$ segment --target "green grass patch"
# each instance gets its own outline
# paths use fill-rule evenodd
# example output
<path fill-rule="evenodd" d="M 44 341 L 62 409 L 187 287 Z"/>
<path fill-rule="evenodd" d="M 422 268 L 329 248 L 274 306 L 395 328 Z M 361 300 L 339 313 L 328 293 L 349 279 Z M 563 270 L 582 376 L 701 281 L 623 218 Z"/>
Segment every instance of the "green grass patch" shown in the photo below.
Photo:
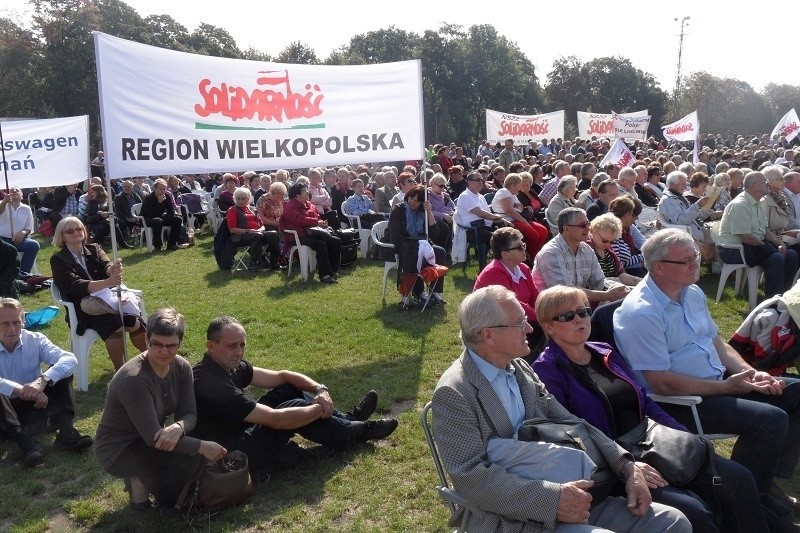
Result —
<path fill-rule="evenodd" d="M 141 250 L 121 250 L 127 285 L 143 290 L 148 311 L 172 305 L 187 317 L 187 333 L 181 353 L 194 363 L 205 351 L 205 330 L 211 318 L 228 313 L 244 323 L 248 333 L 246 357 L 257 366 L 290 369 L 308 374 L 329 386 L 337 407 L 348 410 L 372 387 L 380 394 L 378 413 L 399 416 L 400 427 L 388 440 L 373 444 L 360 444 L 316 462 L 306 462 L 291 471 L 274 474 L 244 507 L 212 515 L 182 516 L 172 512 L 140 514 L 128 510 L 122 482 L 103 473 L 92 453 L 73 454 L 52 449 L 53 435 L 42 435 L 47 461 L 35 469 L 25 469 L 19 461 L 19 452 L 10 441 L 0 441 L 0 482 L 5 490 L 0 502 L 0 530 L 18 532 L 67 531 L 175 531 L 180 530 L 239 531 L 445 531 L 448 512 L 435 493 L 436 476 L 419 423 L 419 409 L 430 397 L 440 375 L 460 353 L 456 312 L 458 304 L 471 289 L 475 274 L 474 266 L 464 275 L 459 266 L 448 275 L 445 292 L 449 304 L 424 312 L 398 310 L 396 293 L 389 287 L 387 303 L 380 302 L 383 262 L 362 260 L 358 266 L 343 271 L 338 285 L 327 286 L 315 280 L 303 283 L 295 273 L 288 281 L 284 273 L 251 274 L 219 272 L 213 259 L 210 235 L 202 234 L 194 248 L 153 255 Z M 101 342 L 94 344 L 91 359 L 89 392 L 77 392 L 77 428 L 93 435 L 101 414 L 112 367 Z M 719 304 L 708 302 L 726 340 L 748 312 L 746 299 L 733 296 L 732 281 Z M 69 347 L 69 338 L 62 312 L 43 332 L 58 345 Z M 48 291 L 22 297 L 27 310 L 53 304 Z M 46 243 L 37 258 L 40 269 L 47 274 L 53 247 Z M 715 295 L 718 276 L 705 274 L 700 283 L 708 295 Z M 792 483 L 786 490 L 799 493 Z"/>

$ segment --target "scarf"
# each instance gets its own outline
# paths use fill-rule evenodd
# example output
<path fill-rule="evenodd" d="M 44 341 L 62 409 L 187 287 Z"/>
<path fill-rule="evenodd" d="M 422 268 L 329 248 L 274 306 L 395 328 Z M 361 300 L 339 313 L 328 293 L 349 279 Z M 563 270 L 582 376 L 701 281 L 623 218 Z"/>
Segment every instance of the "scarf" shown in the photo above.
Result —
<path fill-rule="evenodd" d="M 787 213 L 788 208 L 786 196 L 782 190 L 772 191 L 769 193 L 780 209 Z"/>
<path fill-rule="evenodd" d="M 406 230 L 408 233 L 410 238 L 415 239 L 423 239 L 426 237 L 425 232 L 425 214 L 424 210 L 420 210 L 416 211 L 411 208 L 408 202 L 404 202 L 403 205 L 405 210 L 406 220 Z"/>

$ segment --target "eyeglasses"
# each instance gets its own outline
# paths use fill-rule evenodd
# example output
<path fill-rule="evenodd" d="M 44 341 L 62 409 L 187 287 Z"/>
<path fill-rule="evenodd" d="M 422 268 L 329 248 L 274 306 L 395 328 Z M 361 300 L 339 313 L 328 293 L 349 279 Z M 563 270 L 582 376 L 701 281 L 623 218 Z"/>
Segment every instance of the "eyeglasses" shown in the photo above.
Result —
<path fill-rule="evenodd" d="M 489 329 L 500 328 L 519 328 L 519 329 L 524 331 L 526 327 L 530 327 L 530 324 L 526 317 L 520 324 L 508 325 L 502 325 L 488 326 Z"/>
<path fill-rule="evenodd" d="M 511 251 L 515 250 L 524 251 L 526 250 L 526 244 L 524 243 L 520 243 L 519 245 L 505 249 L 504 251 Z"/>
<path fill-rule="evenodd" d="M 474 178 L 470 178 L 466 181 L 475 182 L 479 182 L 483 183 L 484 180 L 482 178 L 478 177 L 472 177 Z"/>
<path fill-rule="evenodd" d="M 572 311 L 568 311 L 560 314 L 553 317 L 553 321 L 562 322 L 569 322 L 575 319 L 576 315 L 581 318 L 586 318 L 590 316 L 592 311 L 591 307 L 582 307 Z"/>
<path fill-rule="evenodd" d="M 416 181 L 412 179 L 409 179 L 404 182 L 404 183 L 408 185 L 409 184 L 414 184 L 418 183 Z"/>
<path fill-rule="evenodd" d="M 67 235 L 71 235 L 77 232 L 83 233 L 85 230 L 85 228 L 81 226 L 77 226 L 79 227 L 75 227 L 63 230 L 63 233 Z"/>
<path fill-rule="evenodd" d="M 180 347 L 180 343 L 163 344 L 157 341 L 151 341 L 149 346 L 157 351 L 162 351 L 160 350 L 166 349 L 170 352 L 177 351 Z"/>
<path fill-rule="evenodd" d="M 565 224 L 565 226 L 572 227 L 578 227 L 584 229 L 588 228 L 590 227 L 590 223 L 587 221 L 584 222 L 580 224 Z"/>
<path fill-rule="evenodd" d="M 696 252 L 692 257 L 687 258 L 683 260 L 668 260 L 666 259 L 658 261 L 660 262 L 688 266 L 693 264 L 697 262 L 700 257 L 700 252 Z"/>

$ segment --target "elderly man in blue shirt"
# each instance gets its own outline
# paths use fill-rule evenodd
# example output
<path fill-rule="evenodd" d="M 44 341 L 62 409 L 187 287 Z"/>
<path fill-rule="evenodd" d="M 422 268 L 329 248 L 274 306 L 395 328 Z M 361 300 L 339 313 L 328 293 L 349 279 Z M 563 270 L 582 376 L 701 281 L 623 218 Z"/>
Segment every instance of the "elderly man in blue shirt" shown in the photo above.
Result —
<path fill-rule="evenodd" d="M 73 425 L 75 410 L 71 376 L 78 360 L 72 353 L 60 349 L 42 334 L 23 329 L 25 311 L 19 301 L 11 298 L 0 298 L 0 406 L 0 430 L 9 438 L 15 441 L 22 451 L 22 461 L 25 466 L 34 466 L 44 460 L 43 448 L 28 434 L 45 427 L 58 431 L 54 446 L 68 450 L 77 451 L 90 447 L 93 443 L 92 437 L 80 435 Z M 44 364 L 47 368 L 41 371 Z"/>
<path fill-rule="evenodd" d="M 354 215 L 359 217 L 361 221 L 361 229 L 370 229 L 375 222 L 385 219 L 383 215 L 376 213 L 373 209 L 373 200 L 369 198 L 365 192 L 365 185 L 362 179 L 353 179 L 352 186 L 354 194 L 346 199 L 343 203 L 342 208 L 348 215 Z"/>
<path fill-rule="evenodd" d="M 791 507 L 796 517 L 800 516 L 800 501 L 784 494 L 772 478 L 791 479 L 800 457 L 800 380 L 773 376 L 753 368 L 729 345 L 721 339 L 718 328 L 709 314 L 705 293 L 695 283 L 698 279 L 699 255 L 689 234 L 676 228 L 656 232 L 642 247 L 648 274 L 642 283 L 634 287 L 614 314 L 614 338 L 623 356 L 627 359 L 644 388 L 659 394 L 701 396 L 704 400 L 696 406 L 704 432 L 738 434 L 730 459 L 746 467 L 753 473 L 763 506 L 768 510 Z M 662 407 L 686 427 L 695 428 L 694 420 L 689 407 L 666 404 Z"/>

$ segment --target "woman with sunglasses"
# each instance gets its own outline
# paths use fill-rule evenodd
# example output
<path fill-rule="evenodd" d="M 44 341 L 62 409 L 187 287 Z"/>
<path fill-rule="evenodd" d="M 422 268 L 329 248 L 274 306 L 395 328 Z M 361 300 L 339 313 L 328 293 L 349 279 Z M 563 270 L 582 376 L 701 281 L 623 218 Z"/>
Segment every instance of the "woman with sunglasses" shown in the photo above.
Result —
<path fill-rule="evenodd" d="M 92 293 L 108 288 L 113 288 L 122 283 L 123 268 L 121 262 L 112 263 L 98 243 L 87 244 L 87 231 L 82 222 L 76 217 L 69 216 L 60 220 L 55 229 L 53 239 L 53 245 L 61 250 L 50 257 L 50 262 L 53 280 L 62 297 L 74 304 L 78 322 L 77 333 L 82 336 L 86 329 L 94 329 L 103 341 L 116 371 L 124 364 L 124 331 L 128 332 L 132 343 L 136 348 L 143 351 L 146 347 L 144 324 L 138 315 L 124 314 L 124 323 L 117 312 L 97 315 L 87 315 L 81 308 L 81 300 Z"/>
<path fill-rule="evenodd" d="M 619 219 L 612 213 L 606 213 L 597 217 L 590 222 L 590 234 L 587 243 L 593 249 L 606 278 L 617 278 L 623 285 L 634 286 L 638 284 L 642 278 L 627 273 L 619 259 L 612 248 L 612 243 L 622 236 L 622 225 Z"/>
<path fill-rule="evenodd" d="M 608 343 L 588 342 L 591 331 L 591 308 L 584 292 L 576 288 L 559 285 L 546 289 L 539 294 L 535 308 L 538 319 L 548 339 L 546 347 L 533 364 L 534 370 L 552 396 L 568 410 L 615 439 L 637 426 L 646 416 L 663 425 L 682 431 L 688 430 L 659 407 L 639 386 L 628 364 Z M 646 463 L 636 462 L 642 470 L 654 501 L 674 507 L 683 512 L 692 523 L 694 532 L 768 531 L 753 476 L 745 467 L 727 459 L 715 457 L 715 466 L 725 488 L 715 492 L 710 471 L 704 469 L 684 487 L 670 486 L 658 471 Z M 716 524 L 709 506 L 719 506 L 720 523 Z"/>
<path fill-rule="evenodd" d="M 541 349 L 542 331 L 538 324 L 534 308 L 538 292 L 534 284 L 530 269 L 525 262 L 526 256 L 526 245 L 523 241 L 523 236 L 520 231 L 512 227 L 504 227 L 494 231 L 490 240 L 490 245 L 494 259 L 479 273 L 474 284 L 473 291 L 492 285 L 500 285 L 512 291 L 523 308 L 527 319 L 534 329 L 528 336 L 528 344 L 531 350 L 529 356 L 525 358 L 530 364 Z"/>

